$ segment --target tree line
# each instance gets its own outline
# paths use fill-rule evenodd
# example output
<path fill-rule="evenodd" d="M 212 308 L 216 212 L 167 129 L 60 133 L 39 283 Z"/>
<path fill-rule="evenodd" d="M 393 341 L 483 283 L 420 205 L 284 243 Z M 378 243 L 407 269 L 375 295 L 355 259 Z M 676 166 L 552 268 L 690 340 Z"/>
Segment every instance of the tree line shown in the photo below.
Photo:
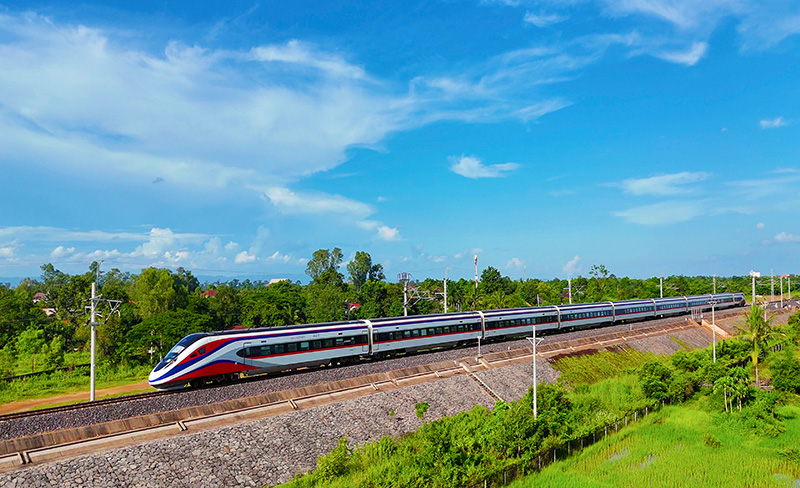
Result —
<path fill-rule="evenodd" d="M 103 273 L 98 262 L 93 262 L 85 273 L 69 275 L 48 264 L 41 266 L 41 277 L 22 280 L 14 289 L 8 283 L 0 288 L 0 373 L 10 375 L 21 356 L 30 359 L 33 371 L 63 366 L 66 351 L 86 351 L 89 337 L 85 308 L 91 295 L 91 283 L 97 281 L 98 291 L 104 298 L 122 301 L 118 315 L 106 316 L 98 329 L 98 343 L 100 360 L 116 365 L 123 362 L 152 363 L 188 333 L 229 329 L 235 327 L 263 327 L 395 316 L 403 315 L 403 283 L 386 281 L 382 265 L 374 262 L 368 252 L 358 251 L 343 269 L 343 254 L 340 248 L 315 250 L 305 269 L 310 283 L 283 281 L 275 283 L 235 279 L 224 282 L 202 283 L 187 269 L 145 268 L 138 275 L 115 268 Z M 492 266 L 483 269 L 478 283 L 465 279 L 447 281 L 448 311 L 505 308 L 569 303 L 568 281 L 561 278 L 513 280 Z M 656 297 L 660 295 L 659 278 L 637 279 L 615 276 L 602 265 L 594 265 L 586 277 L 573 277 L 571 285 L 573 303 Z M 428 298 L 409 302 L 408 315 L 444 312 L 442 279 L 427 278 L 410 282 L 409 286 Z M 708 293 L 712 291 L 712 276 L 670 276 L 665 279 L 664 296 Z M 750 277 L 715 278 L 717 292 L 750 291 Z"/>

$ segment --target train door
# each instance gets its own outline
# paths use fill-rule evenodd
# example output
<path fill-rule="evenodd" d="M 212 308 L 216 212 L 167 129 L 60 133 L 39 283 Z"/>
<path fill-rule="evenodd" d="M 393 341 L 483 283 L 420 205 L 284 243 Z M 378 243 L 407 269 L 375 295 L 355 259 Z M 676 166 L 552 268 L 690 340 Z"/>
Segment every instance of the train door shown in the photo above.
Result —
<path fill-rule="evenodd" d="M 245 342 L 244 345 L 244 349 L 245 353 L 243 359 L 245 367 L 246 366 L 252 366 L 251 349 L 251 342 Z"/>

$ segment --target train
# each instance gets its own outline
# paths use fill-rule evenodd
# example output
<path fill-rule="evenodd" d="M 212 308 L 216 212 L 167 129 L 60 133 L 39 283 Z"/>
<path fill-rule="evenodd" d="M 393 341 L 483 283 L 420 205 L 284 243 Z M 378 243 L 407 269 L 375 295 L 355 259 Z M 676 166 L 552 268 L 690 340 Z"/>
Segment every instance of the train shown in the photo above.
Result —
<path fill-rule="evenodd" d="M 492 341 L 529 336 L 535 326 L 536 333 L 564 331 L 686 314 L 694 310 L 722 309 L 745 306 L 744 293 L 715 294 L 546 306 L 356 320 L 339 322 L 271 327 L 189 334 L 172 347 L 151 372 L 148 379 L 150 385 L 158 389 L 173 389 L 188 386 L 197 387 L 210 382 L 229 382 L 244 376 L 332 364 L 345 364 L 367 359 L 387 357 L 402 353 L 466 344 L 477 340 Z"/>

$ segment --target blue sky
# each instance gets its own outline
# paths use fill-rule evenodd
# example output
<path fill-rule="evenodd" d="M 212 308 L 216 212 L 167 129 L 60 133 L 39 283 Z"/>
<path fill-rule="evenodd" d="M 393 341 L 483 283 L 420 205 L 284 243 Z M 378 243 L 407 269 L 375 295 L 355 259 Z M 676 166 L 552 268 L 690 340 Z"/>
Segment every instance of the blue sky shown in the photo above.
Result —
<path fill-rule="evenodd" d="M 305 262 L 317 248 L 341 247 L 347 260 L 358 250 L 367 250 L 392 279 L 401 271 L 417 277 L 471 277 L 475 253 L 481 268 L 492 265 L 513 278 L 586 275 L 592 264 L 605 264 L 614 274 L 634 276 L 769 273 L 798 272 L 800 243 L 800 2 L 649 0 L 480 0 L 409 2 L 214 2 L 4 3 L 0 13 L 0 277 L 38 276 L 41 263 L 51 262 L 66 272 L 83 272 L 91 261 L 136 272 L 145 266 L 185 267 L 202 276 L 305 279 Z"/>

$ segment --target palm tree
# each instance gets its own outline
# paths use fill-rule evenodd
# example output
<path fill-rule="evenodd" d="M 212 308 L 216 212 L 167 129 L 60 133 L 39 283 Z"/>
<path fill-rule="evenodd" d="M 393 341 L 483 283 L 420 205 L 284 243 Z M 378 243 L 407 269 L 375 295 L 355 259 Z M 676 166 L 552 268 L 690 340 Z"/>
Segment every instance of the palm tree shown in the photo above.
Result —
<path fill-rule="evenodd" d="M 745 313 L 745 321 L 746 329 L 737 327 L 747 340 L 752 343 L 751 359 L 753 363 L 755 371 L 755 385 L 759 387 L 758 361 L 761 351 L 765 348 L 767 341 L 775 335 L 775 331 L 772 329 L 771 322 L 775 313 L 766 318 L 766 312 L 761 310 L 757 305 L 753 304 L 749 313 Z"/>
<path fill-rule="evenodd" d="M 716 380 L 714 384 L 714 391 L 722 391 L 724 396 L 724 403 L 725 411 L 728 412 L 728 402 L 729 394 L 730 392 L 731 406 L 731 412 L 733 408 L 732 404 L 733 398 L 732 392 L 734 388 L 734 379 L 730 376 L 725 376 Z"/>

